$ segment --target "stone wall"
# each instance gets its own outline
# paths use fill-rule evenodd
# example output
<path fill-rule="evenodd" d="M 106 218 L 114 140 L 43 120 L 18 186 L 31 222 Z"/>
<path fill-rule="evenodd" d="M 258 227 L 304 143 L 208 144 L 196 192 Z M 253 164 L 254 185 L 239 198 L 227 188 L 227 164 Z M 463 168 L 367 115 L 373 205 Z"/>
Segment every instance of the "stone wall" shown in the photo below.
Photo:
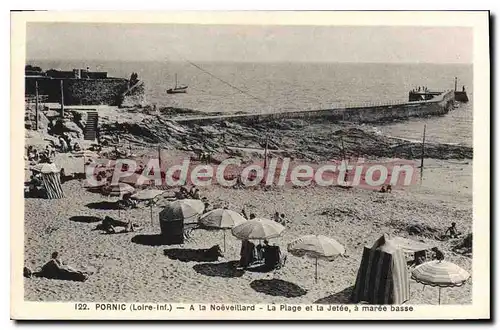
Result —
<path fill-rule="evenodd" d="M 412 117 L 423 117 L 435 115 L 444 115 L 451 109 L 454 98 L 453 91 L 442 94 L 431 100 L 415 102 L 409 102 L 398 104 L 381 105 L 331 109 L 327 109 L 308 111 L 299 111 L 275 113 L 214 116 L 195 117 L 183 119 L 177 119 L 177 122 L 202 124 L 206 123 L 226 121 L 240 122 L 250 124 L 265 121 L 296 118 L 300 119 L 315 120 L 344 121 L 348 121 L 364 123 L 372 123 Z"/>
<path fill-rule="evenodd" d="M 85 79 L 63 79 L 64 101 L 64 105 L 99 105 L 103 104 L 110 105 L 119 105 L 122 100 L 121 94 L 126 91 L 129 83 L 127 79 L 115 78 L 108 79 L 95 79 L 91 80 Z M 61 79 L 42 79 L 37 79 L 38 85 L 39 95 L 48 95 L 47 102 L 52 102 L 56 103 L 61 101 L 60 88 L 60 83 Z M 35 79 L 28 78 L 24 80 L 26 81 L 25 92 L 26 95 L 35 95 Z"/>

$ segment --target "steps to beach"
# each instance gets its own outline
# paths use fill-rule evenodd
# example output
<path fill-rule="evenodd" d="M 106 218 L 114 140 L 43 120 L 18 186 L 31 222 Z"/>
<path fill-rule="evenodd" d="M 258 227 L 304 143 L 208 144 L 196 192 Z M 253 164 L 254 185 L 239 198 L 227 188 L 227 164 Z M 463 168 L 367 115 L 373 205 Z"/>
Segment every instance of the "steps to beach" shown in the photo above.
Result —
<path fill-rule="evenodd" d="M 98 118 L 98 114 L 96 111 L 92 111 L 87 113 L 87 119 L 84 131 L 84 140 L 89 140 L 93 141 L 96 140 L 97 136 Z"/>

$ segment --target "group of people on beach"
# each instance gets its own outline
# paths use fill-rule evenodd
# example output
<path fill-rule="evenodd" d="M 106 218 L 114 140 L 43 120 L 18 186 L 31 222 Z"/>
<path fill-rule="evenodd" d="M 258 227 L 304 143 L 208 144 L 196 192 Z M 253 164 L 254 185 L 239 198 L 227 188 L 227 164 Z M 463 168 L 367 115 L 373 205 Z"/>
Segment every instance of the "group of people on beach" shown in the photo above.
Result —
<path fill-rule="evenodd" d="M 178 192 L 175 193 L 175 198 L 178 199 L 196 199 L 201 200 L 201 197 L 199 189 L 195 187 L 194 186 L 189 189 L 183 186 L 181 186 Z"/>
<path fill-rule="evenodd" d="M 262 245 L 260 242 L 256 245 L 249 240 L 241 240 L 240 258 L 238 268 L 242 269 L 255 268 L 266 271 L 281 268 L 286 263 L 286 256 L 277 245 L 271 245 L 268 240 L 264 240 Z"/>

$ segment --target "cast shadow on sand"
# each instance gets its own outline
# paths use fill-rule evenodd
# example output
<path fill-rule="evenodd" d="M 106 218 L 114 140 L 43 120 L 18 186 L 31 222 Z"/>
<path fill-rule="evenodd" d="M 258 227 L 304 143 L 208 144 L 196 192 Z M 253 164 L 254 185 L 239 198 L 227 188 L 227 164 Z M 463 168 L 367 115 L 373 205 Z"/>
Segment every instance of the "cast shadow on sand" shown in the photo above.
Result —
<path fill-rule="evenodd" d="M 164 254 L 169 258 L 173 260 L 178 260 L 184 262 L 194 261 L 195 262 L 211 262 L 218 261 L 218 258 L 223 256 L 222 252 L 218 244 L 208 249 L 195 249 L 179 248 L 165 249 Z"/>
<path fill-rule="evenodd" d="M 351 295 L 354 288 L 354 286 L 350 286 L 341 291 L 314 301 L 315 304 L 350 304 L 351 302 Z"/>
<path fill-rule="evenodd" d="M 99 217 L 95 216 L 73 216 L 69 218 L 69 220 L 74 222 L 89 223 L 93 223 L 102 221 L 103 220 Z"/>
<path fill-rule="evenodd" d="M 165 238 L 165 237 L 160 234 L 153 234 L 149 235 L 145 234 L 141 234 L 133 237 L 132 236 L 131 242 L 142 245 L 150 246 L 154 246 L 169 245 Z"/>
<path fill-rule="evenodd" d="M 118 203 L 114 202 L 106 201 L 103 201 L 99 202 L 94 202 L 86 204 L 86 208 L 87 207 L 91 209 L 104 210 L 118 210 L 119 208 Z"/>
<path fill-rule="evenodd" d="M 213 264 L 215 263 L 209 263 L 197 264 L 192 267 L 198 273 L 206 276 L 217 277 L 229 278 L 234 277 L 240 277 L 244 274 L 244 270 L 240 269 L 236 269 L 239 263 L 238 261 L 231 261 L 227 262 L 219 263 Z"/>
<path fill-rule="evenodd" d="M 308 291 L 295 284 L 290 282 L 278 279 L 261 279 L 259 280 L 255 280 L 250 283 L 250 287 L 256 291 L 262 293 L 269 295 L 286 297 L 287 298 L 298 297 L 306 294 Z"/>

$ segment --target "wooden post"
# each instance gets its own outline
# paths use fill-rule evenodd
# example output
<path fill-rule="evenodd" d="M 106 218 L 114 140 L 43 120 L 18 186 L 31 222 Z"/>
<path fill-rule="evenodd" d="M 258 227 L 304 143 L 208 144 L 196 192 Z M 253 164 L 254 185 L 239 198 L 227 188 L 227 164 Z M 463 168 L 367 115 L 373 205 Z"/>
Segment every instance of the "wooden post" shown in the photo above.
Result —
<path fill-rule="evenodd" d="M 227 229 L 223 228 L 224 235 L 224 239 L 223 252 L 226 252 L 226 230 Z"/>
<path fill-rule="evenodd" d="M 155 224 L 153 222 L 153 200 L 151 200 L 150 209 L 150 211 L 151 225 Z"/>
<path fill-rule="evenodd" d="M 161 148 L 159 144 L 157 148 L 158 152 L 158 156 L 160 171 L 161 173 Z"/>
<path fill-rule="evenodd" d="M 318 279 L 318 258 L 316 258 L 315 263 L 315 283 L 317 283 Z"/>
<path fill-rule="evenodd" d="M 38 130 L 39 124 L 39 120 L 38 97 L 38 81 L 35 81 L 35 130 Z"/>
<path fill-rule="evenodd" d="M 265 145 L 264 156 L 264 169 L 268 168 L 267 167 L 267 161 L 268 145 L 268 136 L 266 135 Z"/>
<path fill-rule="evenodd" d="M 344 146 L 343 135 L 341 135 L 341 141 L 342 153 L 343 161 L 346 162 L 346 157 L 345 150 Z M 348 175 L 347 163 L 346 165 L 346 169 L 345 174 L 343 180 L 345 183 L 346 181 L 346 179 Z"/>
<path fill-rule="evenodd" d="M 455 77 L 454 82 L 454 90 L 456 93 L 457 89 L 457 77 Z"/>
<path fill-rule="evenodd" d="M 423 174 L 424 162 L 425 146 L 425 142 L 426 128 L 426 124 L 424 125 L 423 138 L 422 142 L 421 159 L 420 172 L 421 180 L 422 182 Z"/>
<path fill-rule="evenodd" d="M 63 81 L 61 78 L 60 82 L 60 86 L 61 100 L 61 114 L 60 112 L 61 118 L 64 118 L 64 96 L 63 85 Z"/>

